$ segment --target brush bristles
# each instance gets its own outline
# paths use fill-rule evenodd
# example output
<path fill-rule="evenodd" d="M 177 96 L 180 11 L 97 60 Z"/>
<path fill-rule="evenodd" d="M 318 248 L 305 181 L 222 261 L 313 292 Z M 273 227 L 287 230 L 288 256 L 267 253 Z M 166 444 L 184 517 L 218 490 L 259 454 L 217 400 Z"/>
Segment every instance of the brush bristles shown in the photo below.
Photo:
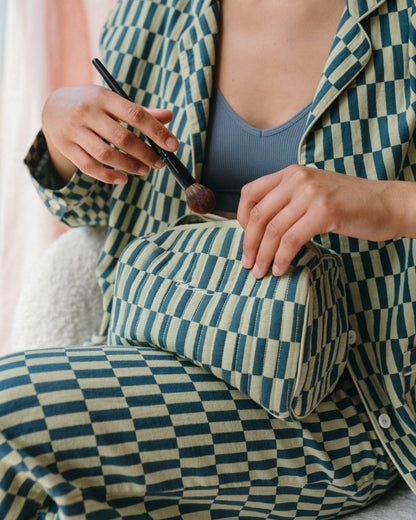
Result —
<path fill-rule="evenodd" d="M 216 205 L 216 201 L 214 193 L 208 188 L 202 185 L 197 183 L 193 183 L 185 190 L 185 194 L 187 199 L 188 207 L 194 212 L 199 214 L 203 214 L 210 213 L 214 210 Z"/>

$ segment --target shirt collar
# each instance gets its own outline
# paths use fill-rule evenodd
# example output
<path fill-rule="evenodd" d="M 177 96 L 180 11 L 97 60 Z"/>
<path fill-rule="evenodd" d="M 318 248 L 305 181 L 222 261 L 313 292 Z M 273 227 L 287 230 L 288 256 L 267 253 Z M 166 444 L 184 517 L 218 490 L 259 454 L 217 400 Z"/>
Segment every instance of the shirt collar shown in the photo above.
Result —
<path fill-rule="evenodd" d="M 355 20 L 358 21 L 364 18 L 381 5 L 387 1 L 385 0 L 346 0 L 347 9 Z"/>

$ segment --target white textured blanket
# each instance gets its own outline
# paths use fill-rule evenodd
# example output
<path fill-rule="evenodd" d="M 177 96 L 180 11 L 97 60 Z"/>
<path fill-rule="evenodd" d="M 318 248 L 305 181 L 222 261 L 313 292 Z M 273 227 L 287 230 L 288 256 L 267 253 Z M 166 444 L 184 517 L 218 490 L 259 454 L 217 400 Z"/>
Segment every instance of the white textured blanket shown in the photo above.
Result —
<path fill-rule="evenodd" d="M 60 236 L 47 250 L 45 254 L 33 265 L 31 276 L 25 282 L 19 298 L 12 327 L 11 348 L 12 352 L 31 349 L 51 347 L 59 347 L 82 344 L 89 336 L 98 330 L 102 314 L 102 299 L 95 273 L 95 268 L 106 233 L 106 228 L 82 228 L 73 229 Z"/>

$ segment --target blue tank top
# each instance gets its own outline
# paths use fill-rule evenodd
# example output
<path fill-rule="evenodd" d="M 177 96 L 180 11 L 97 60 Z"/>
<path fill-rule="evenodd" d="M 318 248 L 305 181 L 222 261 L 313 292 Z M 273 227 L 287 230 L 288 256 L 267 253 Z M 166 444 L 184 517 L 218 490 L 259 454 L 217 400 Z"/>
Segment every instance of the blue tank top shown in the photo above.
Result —
<path fill-rule="evenodd" d="M 215 194 L 217 202 L 216 209 L 226 211 L 237 211 L 242 186 L 261 176 L 278 171 L 297 162 L 298 147 L 306 125 L 306 121 L 311 107 L 311 102 L 288 121 L 271 129 L 262 130 L 248 124 L 238 116 L 224 98 L 220 90 L 216 88 L 211 99 L 209 125 L 201 183 L 210 188 Z"/>

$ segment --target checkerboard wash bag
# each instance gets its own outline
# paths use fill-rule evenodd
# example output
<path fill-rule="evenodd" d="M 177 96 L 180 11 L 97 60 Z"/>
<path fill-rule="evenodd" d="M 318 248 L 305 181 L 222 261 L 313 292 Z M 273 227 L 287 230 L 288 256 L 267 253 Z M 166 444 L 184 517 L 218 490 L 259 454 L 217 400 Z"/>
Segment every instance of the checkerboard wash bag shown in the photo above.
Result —
<path fill-rule="evenodd" d="M 235 220 L 211 220 L 197 216 L 186 216 L 166 231 L 134 239 L 121 255 L 116 275 L 115 290 L 109 333 L 109 344 L 129 345 L 142 344 L 167 350 L 194 362 L 249 396 L 273 415 L 286 420 L 306 417 L 334 387 L 346 364 L 348 347 L 348 327 L 343 266 L 339 256 L 317 244 L 309 242 L 295 258 L 288 273 L 280 277 L 269 274 L 259 281 L 241 266 L 243 230 Z"/>

